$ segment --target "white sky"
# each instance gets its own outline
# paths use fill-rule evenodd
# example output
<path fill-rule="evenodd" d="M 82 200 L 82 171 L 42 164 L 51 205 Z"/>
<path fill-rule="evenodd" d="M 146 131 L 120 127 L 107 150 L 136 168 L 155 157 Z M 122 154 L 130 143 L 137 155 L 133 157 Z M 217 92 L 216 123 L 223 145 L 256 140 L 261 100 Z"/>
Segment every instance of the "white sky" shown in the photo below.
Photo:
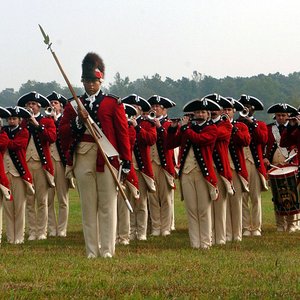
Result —
<path fill-rule="evenodd" d="M 41 24 L 53 43 L 53 49 L 56 53 L 73 86 L 81 86 L 81 61 L 88 51 L 95 51 L 103 58 L 106 65 L 106 85 L 112 81 L 116 72 L 120 72 L 122 77 L 128 76 L 132 80 L 159 73 L 163 78 L 168 77 L 174 78 L 191 77 L 193 70 L 218 78 L 229 76 L 236 77 L 279 72 L 285 74 L 300 70 L 300 0 L 294 0 L 162 0 L 19 0 L 2 0 L 0 6 L 0 91 L 6 88 L 18 88 L 29 79 L 44 82 L 56 81 L 66 87 L 66 85 L 49 51 L 47 51 L 37 24 Z"/>

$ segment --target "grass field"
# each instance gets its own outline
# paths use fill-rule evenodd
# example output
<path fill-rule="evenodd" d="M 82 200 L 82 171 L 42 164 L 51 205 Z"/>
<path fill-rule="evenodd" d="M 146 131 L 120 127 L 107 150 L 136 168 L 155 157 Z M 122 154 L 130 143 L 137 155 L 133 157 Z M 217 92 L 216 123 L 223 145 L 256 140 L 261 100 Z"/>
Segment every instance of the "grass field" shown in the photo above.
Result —
<path fill-rule="evenodd" d="M 22 245 L 11 245 L 6 243 L 4 235 L 0 251 L 0 299 L 112 299 L 187 299 L 191 298 L 212 299 L 248 299 L 300 299 L 300 293 L 300 231 L 292 234 L 275 232 L 274 214 L 269 192 L 263 194 L 263 236 L 245 238 L 241 243 L 229 243 L 224 246 L 217 246 L 208 251 L 190 249 L 184 204 L 176 197 L 176 230 L 170 237 L 151 237 L 146 241 L 136 241 L 127 246 L 117 246 L 115 258 L 109 260 L 100 258 L 93 260 L 86 259 L 81 223 L 80 205 L 77 193 L 73 190 L 71 194 L 69 229 L 67 238 L 50 238 L 45 241 L 26 242 Z"/>

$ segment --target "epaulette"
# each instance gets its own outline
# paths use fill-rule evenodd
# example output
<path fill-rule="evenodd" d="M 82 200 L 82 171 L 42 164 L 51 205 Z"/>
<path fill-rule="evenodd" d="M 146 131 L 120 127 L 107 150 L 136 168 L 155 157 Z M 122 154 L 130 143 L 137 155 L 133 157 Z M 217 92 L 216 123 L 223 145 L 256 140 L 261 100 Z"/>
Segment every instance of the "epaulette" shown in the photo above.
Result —
<path fill-rule="evenodd" d="M 117 100 L 118 104 L 121 104 L 122 103 L 121 98 L 113 94 L 105 94 L 105 96 L 113 98 Z"/>

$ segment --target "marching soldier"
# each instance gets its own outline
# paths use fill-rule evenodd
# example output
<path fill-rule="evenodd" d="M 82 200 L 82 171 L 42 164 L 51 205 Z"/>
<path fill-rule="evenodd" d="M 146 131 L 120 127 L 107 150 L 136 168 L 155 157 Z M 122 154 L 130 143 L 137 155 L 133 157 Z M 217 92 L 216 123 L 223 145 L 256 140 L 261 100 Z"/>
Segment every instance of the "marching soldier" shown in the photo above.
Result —
<path fill-rule="evenodd" d="M 120 100 L 116 96 L 103 94 L 101 90 L 101 85 L 104 79 L 104 71 L 105 67 L 102 59 L 95 53 L 88 53 L 84 58 L 82 64 L 82 80 L 85 91 L 84 95 L 80 97 L 85 110 L 77 110 L 73 101 L 67 104 L 59 127 L 60 134 L 64 137 L 62 145 L 67 158 L 67 173 L 73 173 L 75 176 L 82 206 L 82 219 L 87 258 L 95 258 L 99 256 L 106 258 L 111 258 L 115 253 L 115 247 L 117 227 L 117 194 L 116 183 L 113 176 L 102 155 L 93 137 L 84 124 L 89 117 L 101 128 L 108 141 L 118 152 L 120 156 L 111 156 L 109 159 L 116 176 L 117 170 L 122 167 L 123 177 L 130 171 L 130 145 L 128 133 L 128 126 L 124 108 Z M 122 163 L 120 167 L 119 158 Z"/>
<path fill-rule="evenodd" d="M 217 137 L 213 153 L 213 157 L 215 170 L 218 180 L 217 184 L 219 192 L 219 197 L 217 201 L 213 201 L 212 210 L 212 240 L 213 244 L 225 245 L 226 241 L 226 206 L 229 195 L 233 195 L 234 193 L 232 178 L 232 172 L 230 166 L 228 155 L 228 150 L 232 129 L 232 125 L 228 115 L 223 114 L 223 110 L 217 110 L 215 111 L 211 111 L 211 120 L 217 127 Z M 230 101 L 218 94 L 211 94 L 203 97 L 214 101 L 222 107 L 220 108 L 232 108 L 232 105 Z"/>
<path fill-rule="evenodd" d="M 50 150 L 50 144 L 56 142 L 56 128 L 53 119 L 45 117 L 40 113 L 41 107 L 45 108 L 50 106 L 49 100 L 40 94 L 34 91 L 33 91 L 22 96 L 18 99 L 18 106 L 25 107 L 32 113 L 31 117 L 23 120 L 20 126 L 29 130 L 29 140 L 26 152 L 26 159 L 29 170 L 33 178 L 33 182 L 35 189 L 35 195 L 28 195 L 27 200 L 27 210 L 29 235 L 28 240 L 43 240 L 47 238 L 48 206 L 48 189 L 55 186 L 54 179 L 54 171 L 51 159 Z"/>
<path fill-rule="evenodd" d="M 156 189 L 155 190 L 154 176 L 150 156 L 150 147 L 155 144 L 157 136 L 155 126 L 152 119 L 146 115 L 141 115 L 150 110 L 151 106 L 145 99 L 135 94 L 132 94 L 122 99 L 122 102 L 133 105 L 138 110 L 138 117 L 130 121 L 136 132 L 136 140 L 133 151 L 132 159 L 134 168 L 137 174 L 140 194 L 139 201 L 133 201 L 132 206 L 134 211 L 130 216 L 130 239 L 147 240 L 148 211 L 147 202 L 148 193 L 154 193 Z"/>
<path fill-rule="evenodd" d="M 253 115 L 255 111 L 264 109 L 262 102 L 258 99 L 252 96 L 245 95 L 241 95 L 239 102 L 243 104 L 247 109 L 247 113 L 243 115 L 240 114 L 238 121 L 243 122 L 248 128 L 251 138 L 250 146 L 244 148 L 247 169 L 249 177 L 249 192 L 244 193 L 243 198 L 243 236 L 261 236 L 262 217 L 261 200 L 261 191 L 266 191 L 268 188 L 266 178 L 266 170 L 263 161 L 263 156 L 264 148 L 267 142 L 268 134 L 267 126 L 264 122 L 256 120 Z M 251 205 L 251 210 L 250 212 L 249 202 Z M 250 196 L 250 203 L 249 201 L 249 195 Z"/>
<path fill-rule="evenodd" d="M 226 215 L 226 241 L 236 241 L 238 242 L 242 240 L 242 206 L 243 192 L 249 192 L 248 181 L 248 175 L 244 153 L 244 147 L 248 147 L 250 143 L 250 135 L 247 127 L 244 123 L 233 120 L 235 111 L 243 111 L 244 107 L 242 104 L 230 97 L 226 98 L 232 103 L 233 107 L 224 108 L 224 112 L 228 115 L 232 125 L 233 126 L 230 139 L 228 155 L 232 174 L 232 179 L 235 193 L 228 196 Z"/>
<path fill-rule="evenodd" d="M 58 131 L 58 127 L 62 117 L 63 109 L 67 102 L 67 99 L 63 96 L 54 91 L 46 97 L 51 102 L 51 107 L 47 108 L 51 111 L 48 114 L 49 117 L 52 117 L 55 123 L 57 131 L 57 138 L 56 142 L 50 145 L 51 156 L 54 169 L 54 177 L 55 187 L 49 189 L 48 200 L 48 233 L 50 237 L 57 236 L 62 237 L 66 237 L 67 233 L 67 229 L 69 209 L 69 194 L 68 196 L 69 182 L 70 182 L 65 176 L 66 157 L 65 156 L 62 149 L 61 142 L 62 137 L 60 135 Z M 58 219 L 56 219 L 55 206 L 54 202 L 55 196 L 55 191 L 56 193 L 59 205 L 58 208 Z"/>
<path fill-rule="evenodd" d="M 27 195 L 34 196 L 34 191 L 32 183 L 32 177 L 29 171 L 26 160 L 26 151 L 29 135 L 27 128 L 22 128 L 20 125 L 22 118 L 26 119 L 31 117 L 30 112 L 24 108 L 16 106 L 17 107 L 8 107 L 7 109 L 11 114 L 7 120 L 8 126 L 3 127 L 5 132 L 7 133 L 8 143 L 7 149 L 4 155 L 4 163 L 6 174 L 9 180 L 11 191 L 14 201 L 8 201 L 4 202 L 4 210 L 6 222 L 6 233 L 8 242 L 14 244 L 20 244 L 24 243 L 25 223 L 25 211 Z"/>
<path fill-rule="evenodd" d="M 214 171 L 212 155 L 217 135 L 217 127 L 208 121 L 209 115 L 209 111 L 215 111 L 221 109 L 219 105 L 208 99 L 200 100 L 196 99 L 187 103 L 182 110 L 185 112 L 194 112 L 194 120 L 189 121 L 189 117 L 185 116 L 182 119 L 182 126 L 178 127 L 178 121 L 173 121 L 168 130 L 167 141 L 168 148 L 174 148 L 180 146 L 180 164 L 179 177 L 181 184 L 183 196 L 187 212 L 190 242 L 192 248 L 200 249 L 209 249 L 211 245 L 212 228 L 211 215 L 211 210 L 212 202 L 218 199 L 217 177 Z"/>
<path fill-rule="evenodd" d="M 9 141 L 7 137 L 7 135 L 2 129 L 3 123 L 2 118 L 7 118 L 11 115 L 9 111 L 6 109 L 2 107 L 0 107 L 0 243 L 1 245 L 2 235 L 2 228 L 3 224 L 2 220 L 3 212 L 3 202 L 12 200 L 12 197 L 11 192 L 9 188 L 9 181 L 5 173 L 3 158 L 5 152 Z"/>
<path fill-rule="evenodd" d="M 268 129 L 268 141 L 265 150 L 265 155 L 264 162 L 267 168 L 271 168 L 271 166 L 280 166 L 287 164 L 287 160 L 289 159 L 289 156 L 295 153 L 295 145 L 292 145 L 292 147 L 281 147 L 280 144 L 281 140 L 281 136 L 283 132 L 289 123 L 288 119 L 290 113 L 297 114 L 297 109 L 288 104 L 284 103 L 277 103 L 268 108 L 268 113 L 274 113 L 275 122 L 267 125 Z M 285 216 L 281 215 L 275 210 L 275 219 L 276 223 L 277 231 L 282 232 L 282 231 L 295 232 L 296 228 L 294 221 L 295 215 L 289 215 Z M 298 164 L 297 157 L 288 161 L 288 163 L 293 163 Z"/>
<path fill-rule="evenodd" d="M 164 110 L 175 106 L 176 104 L 167 98 L 155 95 L 153 95 L 147 100 L 150 104 L 152 109 L 156 115 L 153 121 L 156 127 L 157 135 L 157 139 L 156 144 L 152 145 L 150 149 L 152 167 L 153 169 L 156 188 L 156 192 L 148 195 L 152 230 L 152 235 L 157 236 L 161 235 L 166 236 L 170 235 L 172 222 L 172 191 L 175 187 L 174 178 L 175 174 L 174 161 L 174 151 L 171 149 L 167 149 L 166 139 L 168 128 L 171 124 L 171 121 L 166 117 L 164 117 Z"/>
<path fill-rule="evenodd" d="M 118 210 L 117 233 L 117 243 L 124 245 L 128 245 L 130 242 L 130 213 L 124 201 L 119 194 L 118 197 Z M 139 201 L 138 179 L 134 167 L 131 163 L 130 171 L 127 176 L 125 182 L 123 182 L 124 188 L 130 203 L 134 203 Z M 137 115 L 137 111 L 132 105 L 124 103 L 125 110 L 128 121 L 128 128 L 130 140 L 131 150 L 131 154 L 135 145 L 136 137 L 136 132 L 131 122 L 135 117 Z"/>

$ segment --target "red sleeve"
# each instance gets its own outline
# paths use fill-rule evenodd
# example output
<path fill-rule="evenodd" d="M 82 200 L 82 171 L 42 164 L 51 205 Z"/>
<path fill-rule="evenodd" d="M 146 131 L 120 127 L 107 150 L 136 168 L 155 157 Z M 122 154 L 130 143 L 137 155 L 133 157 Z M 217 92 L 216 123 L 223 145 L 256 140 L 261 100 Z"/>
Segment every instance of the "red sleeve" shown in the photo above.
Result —
<path fill-rule="evenodd" d="M 220 124 L 218 124 L 217 129 L 218 130 L 217 139 L 218 143 L 220 141 L 229 141 L 231 136 L 232 126 L 232 125 L 229 119 L 228 119 L 224 121 L 223 122 L 222 120 Z"/>
<path fill-rule="evenodd" d="M 299 135 L 299 130 L 297 126 L 293 126 L 292 128 L 291 126 L 283 130 L 280 141 L 280 146 L 283 147 L 291 147 L 297 145 L 297 138 Z"/>
<path fill-rule="evenodd" d="M 128 122 L 126 117 L 125 110 L 123 104 L 118 104 L 120 103 L 116 102 L 115 108 L 113 116 L 113 124 L 117 138 L 118 151 L 120 156 L 120 159 L 123 160 L 131 161 L 131 150 L 128 131 Z"/>
<path fill-rule="evenodd" d="M 144 143 L 149 146 L 151 146 L 155 144 L 157 139 L 157 134 L 155 125 L 150 122 L 151 121 L 144 120 L 139 124 L 140 128 L 138 133 L 137 135 L 137 139 L 139 143 Z"/>
<path fill-rule="evenodd" d="M 198 133 L 193 130 L 189 128 L 186 130 L 186 134 L 193 144 L 200 144 L 205 143 L 206 145 L 210 145 L 215 144 L 215 143 L 217 136 L 218 133 L 216 125 L 208 125 L 199 133 Z"/>
<path fill-rule="evenodd" d="M 49 117 L 45 117 L 40 120 L 40 124 L 43 125 L 44 125 L 44 129 L 42 131 L 40 135 L 41 140 L 46 141 L 47 141 L 50 143 L 54 143 L 56 140 L 56 127 L 53 119 Z"/>
<path fill-rule="evenodd" d="M 9 142 L 9 139 L 5 131 L 1 131 L 0 134 L 0 151 L 3 152 L 6 150 Z"/>
<path fill-rule="evenodd" d="M 9 150 L 16 151 L 22 148 L 25 149 L 26 149 L 29 137 L 29 133 L 27 129 L 26 128 L 22 128 L 22 130 L 17 133 L 14 139 L 9 139 L 8 148 Z"/>
<path fill-rule="evenodd" d="M 239 122 L 234 125 L 234 128 L 236 128 L 236 130 L 233 130 L 232 137 L 234 144 L 236 144 L 240 146 L 245 147 L 249 146 L 251 139 L 248 128 L 246 125 L 240 122 Z"/>
<path fill-rule="evenodd" d="M 268 140 L 268 131 L 267 126 L 264 122 L 258 121 L 257 122 L 257 127 L 253 129 L 252 138 L 253 142 L 256 144 L 266 144 Z"/>
<path fill-rule="evenodd" d="M 166 144 L 167 149 L 173 149 L 177 147 L 181 146 L 182 132 L 181 134 L 180 128 L 181 128 L 179 124 L 176 128 L 174 127 L 169 127 L 168 130 L 166 140 Z"/>

